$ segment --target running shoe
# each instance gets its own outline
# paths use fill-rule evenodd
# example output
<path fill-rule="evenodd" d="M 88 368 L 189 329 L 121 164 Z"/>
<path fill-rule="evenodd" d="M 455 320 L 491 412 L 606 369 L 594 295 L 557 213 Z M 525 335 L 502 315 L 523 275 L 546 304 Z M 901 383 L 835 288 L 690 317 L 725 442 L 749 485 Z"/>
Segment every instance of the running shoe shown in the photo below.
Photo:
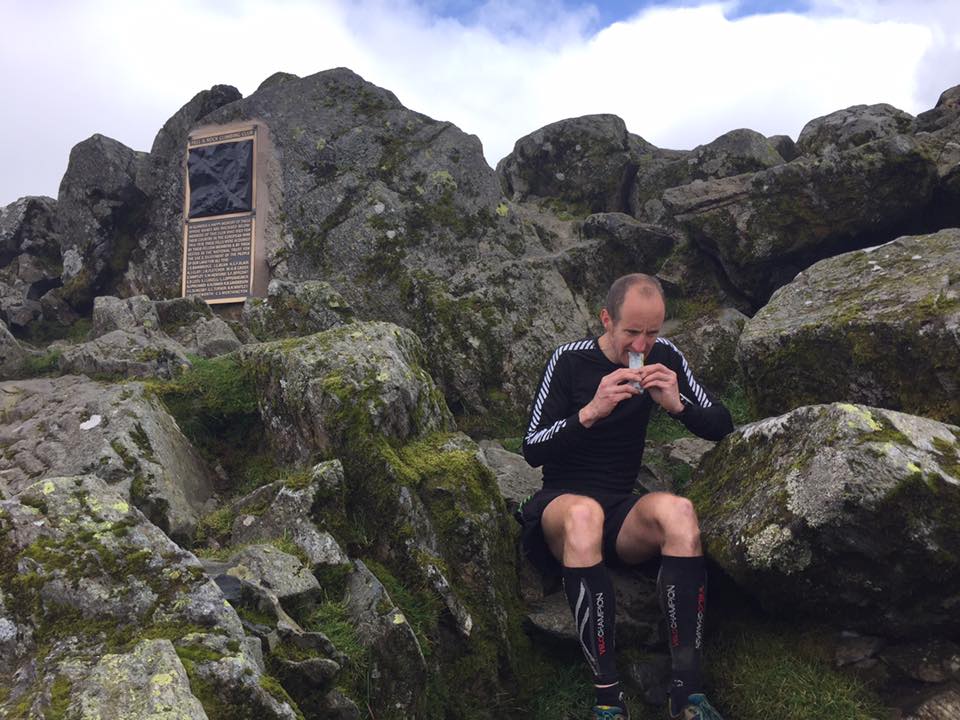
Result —
<path fill-rule="evenodd" d="M 671 720 L 724 720 L 719 713 L 709 702 L 704 694 L 700 693 L 689 695 L 687 703 L 682 709 L 679 714 L 674 714 L 671 706 L 669 709 Z"/>
<path fill-rule="evenodd" d="M 629 720 L 629 714 L 627 710 L 618 706 L 594 705 L 591 711 L 591 720 Z"/>

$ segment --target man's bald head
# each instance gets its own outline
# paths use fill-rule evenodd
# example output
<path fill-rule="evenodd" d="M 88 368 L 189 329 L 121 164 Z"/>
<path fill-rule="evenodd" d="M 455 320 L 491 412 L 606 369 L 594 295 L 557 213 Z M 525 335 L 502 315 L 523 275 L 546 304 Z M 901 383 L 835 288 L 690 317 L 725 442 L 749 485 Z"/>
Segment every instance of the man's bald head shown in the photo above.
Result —
<path fill-rule="evenodd" d="M 638 293 L 643 297 L 649 298 L 658 297 L 665 302 L 665 296 L 661 283 L 656 277 L 641 273 L 633 273 L 618 278 L 611 286 L 607 294 L 604 306 L 614 323 L 619 320 L 621 308 L 628 291 L 635 288 Z"/>

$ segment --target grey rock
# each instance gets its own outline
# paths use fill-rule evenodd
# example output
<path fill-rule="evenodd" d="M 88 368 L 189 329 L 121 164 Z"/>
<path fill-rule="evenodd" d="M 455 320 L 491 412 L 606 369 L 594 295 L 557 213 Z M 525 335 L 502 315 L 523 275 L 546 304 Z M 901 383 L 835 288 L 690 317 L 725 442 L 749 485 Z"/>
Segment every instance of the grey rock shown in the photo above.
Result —
<path fill-rule="evenodd" d="M 0 379 L 8 379 L 21 376 L 25 360 L 33 354 L 22 346 L 12 334 L 5 323 L 0 320 Z"/>
<path fill-rule="evenodd" d="M 531 467 L 521 455 L 504 449 L 500 444 L 494 441 L 480 441 L 480 446 L 483 452 L 484 461 L 493 471 L 496 477 L 497 485 L 509 511 L 513 512 L 525 498 L 539 490 L 542 486 L 542 471 Z"/>
<path fill-rule="evenodd" d="M 698 466 L 704 455 L 715 447 L 716 443 L 695 437 L 684 437 L 667 444 L 670 459 L 684 464 L 694 469 Z"/>
<path fill-rule="evenodd" d="M 936 684 L 952 680 L 960 680 L 960 646 L 949 640 L 939 638 L 922 643 L 900 645 L 888 648 L 881 655 L 885 662 L 894 666 L 910 678 L 926 683 Z"/>
<path fill-rule="evenodd" d="M 515 201 L 537 198 L 555 199 L 584 215 L 599 212 L 626 212 L 625 191 L 629 186 L 640 154 L 654 149 L 652 145 L 627 131 L 623 120 L 613 115 L 589 115 L 552 123 L 517 141 L 512 152 L 498 163 L 497 170 L 505 193 Z"/>
<path fill-rule="evenodd" d="M 180 548 L 126 501 L 125 497 L 93 475 L 48 478 L 23 488 L 14 499 L 0 501 L 0 510 L 5 528 L 3 549 L 18 573 L 32 572 L 34 581 L 17 600 L 13 620 L 42 631 L 66 613 L 80 622 L 58 627 L 57 642 L 65 642 L 72 636 L 80 653 L 96 649 L 104 639 L 104 627 L 133 632 L 157 625 L 201 625 L 221 635 L 224 641 L 242 636 L 240 622 L 213 585 L 205 577 L 195 557 Z"/>
<path fill-rule="evenodd" d="M 761 171 L 784 163 L 784 158 L 779 154 L 770 141 L 761 134 L 748 129 L 737 129 L 720 136 L 710 143 L 696 147 L 692 151 L 675 153 L 671 156 L 664 153 L 655 153 L 642 159 L 636 177 L 629 205 L 637 217 L 658 222 L 659 208 L 659 199 L 668 188 L 686 185 L 698 180 L 708 180 Z"/>
<path fill-rule="evenodd" d="M 611 574 L 617 601 L 617 641 L 621 646 L 639 645 L 649 649 L 662 649 L 664 640 L 660 628 L 662 616 L 659 606 L 655 580 L 638 574 L 611 570 Z M 534 606 L 526 619 L 529 626 L 535 631 L 555 640 L 566 642 L 579 648 L 579 639 L 570 609 L 563 592 L 549 595 Z"/>
<path fill-rule="evenodd" d="M 425 356 L 422 344 L 411 331 L 386 323 L 369 322 L 353 324 L 307 337 L 291 345 L 290 340 L 244 347 L 241 353 L 242 360 L 256 369 L 258 401 L 272 442 L 289 457 L 306 459 L 318 451 L 335 449 L 340 456 L 356 438 L 349 434 L 364 430 L 402 441 L 430 431 L 448 428 L 451 423 L 449 412 L 422 364 Z M 359 414 L 359 428 L 344 424 L 344 413 Z"/>
<path fill-rule="evenodd" d="M 104 655 L 82 684 L 72 689 L 71 704 L 84 717 L 108 717 L 120 720 L 135 720 L 146 717 L 168 720 L 206 720 L 207 716 L 201 704 L 191 693 L 189 678 L 170 640 L 143 640 L 129 653 Z"/>
<path fill-rule="evenodd" d="M 0 383 L 0 441 L 6 449 L 0 461 L 0 477 L 9 492 L 18 493 L 29 484 L 45 477 L 92 472 L 115 487 L 166 531 L 180 540 L 190 537 L 211 493 L 209 469 L 180 431 L 172 417 L 138 383 L 110 386 L 71 376 Z"/>
<path fill-rule="evenodd" d="M 809 121 L 800 132 L 796 145 L 802 155 L 821 155 L 850 149 L 882 138 L 909 132 L 912 128 L 914 117 L 888 104 L 856 105 Z"/>
<path fill-rule="evenodd" d="M 58 234 L 56 230 L 56 201 L 46 197 L 24 197 L 0 209 L 0 280 L 6 287 L 0 298 L 0 319 L 17 328 L 26 328 L 42 316 L 42 307 L 38 299 L 59 284 L 62 267 Z"/>
<path fill-rule="evenodd" d="M 758 597 L 771 612 L 797 617 L 814 617 L 846 628 L 893 637 L 925 637 L 954 632 L 958 621 L 952 608 L 960 599 L 959 539 L 952 522 L 960 506 L 960 480 L 956 462 L 960 452 L 960 428 L 924 418 L 865 406 L 834 403 L 807 407 L 740 427 L 701 461 L 687 494 L 696 504 L 707 551 L 740 586 Z M 914 592 L 919 584 L 928 589 L 922 596 Z"/>
<path fill-rule="evenodd" d="M 680 348 L 697 380 L 713 392 L 721 392 L 734 385 L 740 384 L 740 369 L 736 361 L 736 352 L 741 333 L 748 319 L 746 315 L 733 308 L 722 308 L 681 324 L 674 328 L 664 328 L 664 333 Z"/>
<path fill-rule="evenodd" d="M 581 227 L 581 242 L 565 250 L 558 258 L 558 268 L 568 287 L 579 295 L 593 302 L 601 302 L 613 280 L 628 272 L 642 272 L 653 275 L 657 274 L 680 240 L 675 232 L 659 226 L 640 222 L 623 213 L 601 213 L 587 217 Z"/>
<path fill-rule="evenodd" d="M 939 97 L 938 101 L 934 108 L 919 114 L 915 119 L 915 129 L 920 132 L 935 132 L 945 128 L 960 118 L 960 85 L 945 90 Z"/>
<path fill-rule="evenodd" d="M 192 338 L 188 337 L 185 346 L 188 352 L 194 351 L 198 355 L 208 358 L 224 355 L 236 351 L 241 347 L 241 343 L 231 327 L 223 320 L 219 318 L 214 318 L 209 320 L 203 319 L 197 321 L 192 327 Z"/>
<path fill-rule="evenodd" d="M 62 295 L 76 310 L 88 310 L 95 296 L 108 294 L 120 274 L 125 270 L 143 220 L 147 199 L 136 180 L 140 165 L 144 162 L 146 154 L 137 152 L 112 139 L 97 134 L 75 146 L 71 151 L 67 169 L 60 186 L 57 207 L 57 223 L 63 260 Z"/>
<path fill-rule="evenodd" d="M 92 340 L 63 348 L 58 364 L 60 372 L 79 374 L 102 378 L 157 378 L 172 379 L 191 364 L 186 355 L 185 348 L 160 331 L 144 329 L 134 330 L 114 330 Z"/>
<path fill-rule="evenodd" d="M 793 139 L 786 135 L 775 135 L 767 138 L 768 141 L 783 159 L 784 161 L 789 162 L 797 158 L 800 154 Z"/>
<path fill-rule="evenodd" d="M 122 284 L 126 295 L 146 294 L 153 298 L 174 298 L 180 295 L 182 224 L 183 203 L 185 195 L 183 161 L 188 136 L 192 128 L 203 118 L 215 110 L 241 98 L 239 91 L 228 85 L 218 85 L 198 93 L 166 122 L 154 139 L 149 156 L 138 167 L 137 183 L 149 200 L 141 228 L 136 238 L 137 248 L 126 270 Z"/>
<path fill-rule="evenodd" d="M 283 552 L 272 545 L 249 545 L 234 553 L 226 561 L 204 560 L 204 565 L 209 575 L 227 574 L 249 585 L 259 586 L 274 595 L 288 613 L 297 610 L 307 611 L 320 597 L 320 586 L 316 579 L 298 558 Z"/>
<path fill-rule="evenodd" d="M 427 666 L 415 634 L 402 613 L 395 605 L 384 587 L 362 562 L 358 560 L 354 563 L 355 570 L 349 579 L 345 603 L 347 611 L 356 625 L 359 640 L 371 652 L 371 666 L 370 670 L 371 694 L 379 706 L 384 707 L 388 704 L 402 716 L 413 717 L 419 712 L 426 681 Z"/>
<path fill-rule="evenodd" d="M 863 402 L 960 424 L 960 230 L 945 230 L 932 235 L 903 237 L 870 250 L 856 251 L 818 262 L 776 293 L 770 303 L 746 323 L 737 350 L 747 393 L 760 414 L 775 414 L 802 405 L 840 400 Z M 812 371 L 819 365 L 824 349 L 829 348 L 830 372 Z"/>
<path fill-rule="evenodd" d="M 144 295 L 124 299 L 108 296 L 101 296 L 94 299 L 92 322 L 92 337 L 96 338 L 116 330 L 133 331 L 140 329 L 153 330 L 158 330 L 160 326 L 159 318 L 151 300 Z"/>
<path fill-rule="evenodd" d="M 821 158 L 804 158 L 757 173 L 695 183 L 665 191 L 663 203 L 698 246 L 719 260 L 729 281 L 757 305 L 762 305 L 773 291 L 815 261 L 844 250 L 875 245 L 879 239 L 895 238 L 900 228 L 918 220 L 917 208 L 924 208 L 931 199 L 937 182 L 936 167 L 916 141 L 906 135 L 896 135 Z"/>
<path fill-rule="evenodd" d="M 199 320 L 210 320 L 215 318 L 210 306 L 201 297 L 178 297 L 173 299 L 157 300 L 154 304 L 160 323 L 160 328 L 172 337 L 176 337 L 181 330 L 192 326 Z"/>
<path fill-rule="evenodd" d="M 667 690 L 670 686 L 671 677 L 671 663 L 668 655 L 657 655 L 651 654 L 637 660 L 627 663 L 624 674 L 627 680 L 639 690 L 640 696 L 646 704 L 661 707 L 665 705 L 668 699 Z"/>
<path fill-rule="evenodd" d="M 905 716 L 904 720 L 952 720 L 960 715 L 960 686 L 953 684 L 936 692 L 933 696 L 922 703 L 909 715 Z"/>
<path fill-rule="evenodd" d="M 341 294 L 328 283 L 323 281 L 294 282 L 275 279 L 268 284 L 268 298 L 250 298 L 244 303 L 242 321 L 255 337 L 262 341 L 313 334 L 350 322 L 353 318 L 353 310 Z"/>
<path fill-rule="evenodd" d="M 884 640 L 878 637 L 853 633 L 843 633 L 837 644 L 834 655 L 835 665 L 841 667 L 852 665 L 859 665 L 876 657 L 879 652 L 886 644 Z"/>
<path fill-rule="evenodd" d="M 338 460 L 324 462 L 314 470 L 312 482 L 305 488 L 289 487 L 282 483 L 274 483 L 260 488 L 251 494 L 230 504 L 230 512 L 235 515 L 229 541 L 231 545 L 239 545 L 281 538 L 289 540 L 299 547 L 309 561 L 310 569 L 314 570 L 319 566 L 333 566 L 348 563 L 349 559 L 332 535 L 327 531 L 318 529 L 310 520 L 311 512 L 320 492 L 324 489 L 316 478 L 330 473 L 339 474 L 342 481 L 343 469 Z"/>

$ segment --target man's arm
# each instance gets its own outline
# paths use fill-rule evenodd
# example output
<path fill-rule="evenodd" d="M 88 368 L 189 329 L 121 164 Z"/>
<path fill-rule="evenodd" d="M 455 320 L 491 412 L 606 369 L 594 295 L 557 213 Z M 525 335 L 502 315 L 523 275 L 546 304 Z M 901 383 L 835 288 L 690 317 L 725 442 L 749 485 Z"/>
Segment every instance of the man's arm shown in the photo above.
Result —
<path fill-rule="evenodd" d="M 706 391 L 695 378 L 682 352 L 671 342 L 661 337 L 657 342 L 666 345 L 671 355 L 671 365 L 676 373 L 678 390 L 683 407 L 679 413 L 671 412 L 673 417 L 683 423 L 686 428 L 696 435 L 704 439 L 718 441 L 733 431 L 734 425 L 728 409 L 714 396 Z"/>
<path fill-rule="evenodd" d="M 586 429 L 580 421 L 579 414 L 580 408 L 573 406 L 570 400 L 571 389 L 567 363 L 564 358 L 564 352 L 586 347 L 590 340 L 561 346 L 554 351 L 543 372 L 531 410 L 531 414 L 522 448 L 525 459 L 533 467 L 538 467 L 549 461 L 562 460 L 579 442 Z"/>

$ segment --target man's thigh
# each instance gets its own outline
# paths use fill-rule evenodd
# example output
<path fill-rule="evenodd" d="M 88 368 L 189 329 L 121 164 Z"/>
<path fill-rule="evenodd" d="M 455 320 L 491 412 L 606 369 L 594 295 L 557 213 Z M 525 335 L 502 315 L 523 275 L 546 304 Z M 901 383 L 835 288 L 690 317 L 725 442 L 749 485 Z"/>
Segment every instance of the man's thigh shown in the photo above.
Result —
<path fill-rule="evenodd" d="M 664 531 L 658 519 L 663 516 L 664 506 L 671 502 L 672 494 L 660 492 L 653 492 L 645 495 L 636 502 L 625 519 L 616 538 L 616 552 L 622 562 L 633 565 L 644 562 L 659 554 L 664 541 Z"/>
<path fill-rule="evenodd" d="M 598 517 L 596 540 L 599 547 L 602 538 L 603 520 L 603 508 L 596 500 L 587 496 L 570 493 L 557 496 L 545 507 L 541 516 L 541 527 L 548 546 L 551 552 L 558 561 L 563 562 L 563 554 L 565 534 L 565 525 L 567 517 L 574 507 L 588 508 L 590 512 L 596 513 Z"/>

